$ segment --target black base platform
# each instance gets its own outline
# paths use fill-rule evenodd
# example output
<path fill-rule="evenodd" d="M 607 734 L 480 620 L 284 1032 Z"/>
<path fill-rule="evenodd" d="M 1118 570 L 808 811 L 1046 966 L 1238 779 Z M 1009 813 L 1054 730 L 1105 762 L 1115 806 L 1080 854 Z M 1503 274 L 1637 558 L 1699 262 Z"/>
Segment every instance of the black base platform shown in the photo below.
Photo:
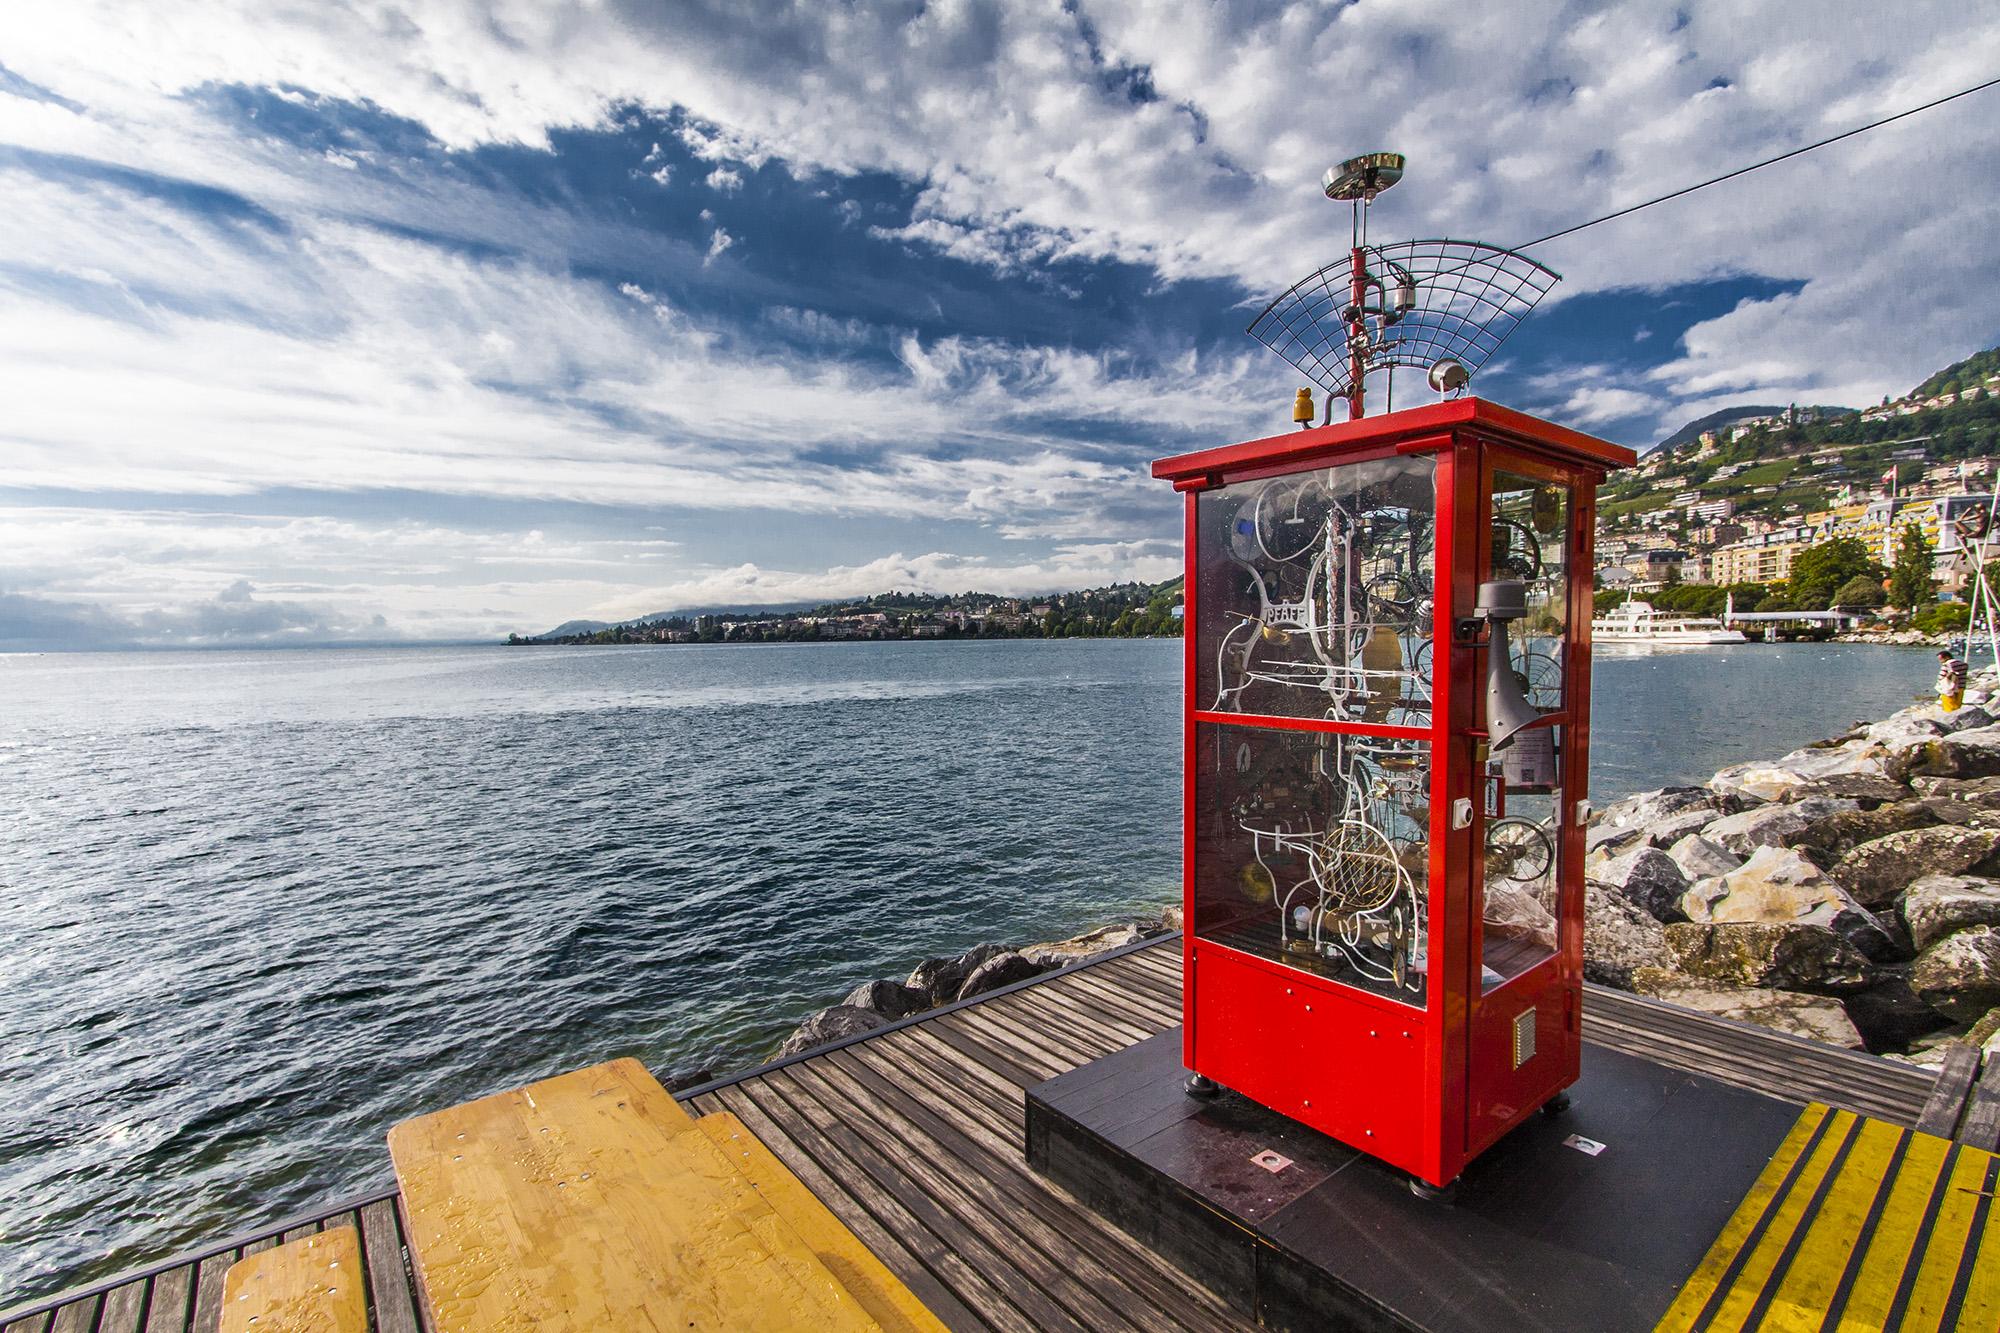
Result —
<path fill-rule="evenodd" d="M 1802 1108 L 1587 1044 L 1568 1112 L 1530 1120 L 1476 1160 L 1457 1184 L 1453 1203 L 1417 1199 L 1403 1174 L 1230 1091 L 1205 1100 L 1186 1095 L 1178 1027 L 1039 1085 L 1026 1100 L 1030 1164 L 1268 1327 L 1284 1329 L 1609 1330 L 1653 1329 L 1800 1113 Z M 1572 1134 L 1606 1145 L 1596 1156 L 1564 1143 Z M 1272 1151 L 1291 1161 L 1274 1172 L 1252 1159 Z"/>

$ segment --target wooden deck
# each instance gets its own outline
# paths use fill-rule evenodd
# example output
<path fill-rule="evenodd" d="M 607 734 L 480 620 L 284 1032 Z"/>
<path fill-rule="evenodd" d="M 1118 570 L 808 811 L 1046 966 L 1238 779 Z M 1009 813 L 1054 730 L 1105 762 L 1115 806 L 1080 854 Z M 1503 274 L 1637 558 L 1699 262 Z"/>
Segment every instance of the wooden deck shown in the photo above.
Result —
<path fill-rule="evenodd" d="M 1205 1289 L 1027 1169 L 1023 1154 L 1024 1092 L 1036 1083 L 1168 1028 L 1180 1020 L 1179 940 L 1171 936 L 894 1025 L 873 1034 L 681 1093 L 692 1112 L 733 1111 L 946 1323 L 956 1329 L 1223 1329 L 1248 1327 Z M 1593 987 L 1586 996 L 1586 1040 L 1796 1102 L 1815 1101 L 1907 1126 L 1920 1124 L 1990 1151 L 2000 1136 L 2000 1062 L 1980 1080 L 1976 1051 L 1955 1060 L 1942 1076 Z M 378 1333 L 412 1333 L 427 1328 L 415 1299 L 393 1190 L 278 1229 L 241 1237 L 89 1290 L 0 1314 L 0 1333 L 217 1333 L 222 1274 L 241 1255 L 329 1226 L 359 1227 Z"/>

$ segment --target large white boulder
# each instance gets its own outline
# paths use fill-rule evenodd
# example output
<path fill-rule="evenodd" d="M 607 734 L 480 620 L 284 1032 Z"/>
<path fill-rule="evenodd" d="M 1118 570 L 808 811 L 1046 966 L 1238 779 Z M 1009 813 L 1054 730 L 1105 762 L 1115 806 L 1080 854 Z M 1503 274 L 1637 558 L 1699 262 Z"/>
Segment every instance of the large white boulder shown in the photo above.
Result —
<path fill-rule="evenodd" d="M 1733 815 L 1725 816 L 1707 825 L 1701 832 L 1702 837 L 1731 851 L 1746 856 L 1761 846 L 1789 846 L 1798 840 L 1814 822 L 1838 813 L 1859 811 L 1859 803 L 1852 800 L 1817 797 L 1789 803 L 1756 806 Z"/>
<path fill-rule="evenodd" d="M 1980 829 L 1948 824 L 1896 833 L 1859 844 L 1831 867 L 1843 886 L 1863 904 L 1874 908 L 1889 903 L 1910 884 L 1930 874 L 1952 875 L 2000 869 L 2000 830 Z"/>
<path fill-rule="evenodd" d="M 2000 931 L 1991 926 L 1976 926 L 1944 937 L 1921 954 L 1911 972 L 1911 984 L 1918 994 L 1939 1013 L 1961 1022 L 1973 1022 L 2000 1003 Z"/>
<path fill-rule="evenodd" d="M 1690 922 L 1801 923 L 1827 927 L 1873 959 L 1884 960 L 1897 954 L 1896 942 L 1875 917 L 1831 877 L 1795 849 L 1761 845 L 1738 869 L 1693 883 L 1679 903 Z"/>
<path fill-rule="evenodd" d="M 1915 948 L 1921 951 L 1954 931 L 1977 925 L 2000 925 L 2000 880 L 1983 877 L 1929 874 L 1909 884 L 1901 909 Z"/>
<path fill-rule="evenodd" d="M 1667 852 L 1689 882 L 1728 873 L 1743 864 L 1743 858 L 1698 834 L 1690 834 L 1674 844 Z"/>

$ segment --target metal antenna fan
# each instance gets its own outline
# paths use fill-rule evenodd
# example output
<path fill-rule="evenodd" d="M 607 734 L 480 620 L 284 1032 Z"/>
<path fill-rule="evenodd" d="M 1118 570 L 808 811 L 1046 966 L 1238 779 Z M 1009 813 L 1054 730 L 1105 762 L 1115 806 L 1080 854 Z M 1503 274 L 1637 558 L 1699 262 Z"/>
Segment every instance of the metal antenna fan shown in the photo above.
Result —
<path fill-rule="evenodd" d="M 1352 369 L 1357 351 L 1365 371 L 1395 365 L 1429 370 L 1447 358 L 1461 363 L 1469 374 L 1483 366 L 1510 333 L 1560 279 L 1560 275 L 1520 253 L 1475 242 L 1435 239 L 1361 247 L 1364 265 L 1362 302 L 1354 301 L 1354 270 L 1350 257 L 1330 264 L 1292 285 L 1254 320 L 1247 331 L 1332 396 L 1346 397 L 1354 387 Z"/>

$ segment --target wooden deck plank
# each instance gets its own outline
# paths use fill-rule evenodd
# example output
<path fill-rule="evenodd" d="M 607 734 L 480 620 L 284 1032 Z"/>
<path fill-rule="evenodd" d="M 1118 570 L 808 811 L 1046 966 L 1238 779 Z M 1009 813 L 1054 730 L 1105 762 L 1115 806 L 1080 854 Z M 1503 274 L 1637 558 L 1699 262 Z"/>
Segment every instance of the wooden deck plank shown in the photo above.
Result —
<path fill-rule="evenodd" d="M 838 1054 L 838 1063 L 883 1104 L 894 1107 L 911 1124 L 953 1154 L 953 1158 L 996 1182 L 1022 1216 L 1046 1217 L 1055 1234 L 1091 1256 L 1128 1289 L 1153 1301 L 1158 1320 L 1181 1326 L 1214 1327 L 1232 1320 L 1220 1302 L 1212 1295 L 1027 1168 L 1022 1145 L 1024 1107 L 1018 1093 L 1006 1103 L 990 1096 L 954 1097 L 923 1096 L 906 1083 L 907 1057 L 864 1043 Z M 926 1081 L 918 1087 L 941 1086 Z"/>
<path fill-rule="evenodd" d="M 1931 1094 L 1915 1125 L 1919 1130 L 1946 1138 L 1953 1138 L 1958 1128 L 1966 1098 L 1972 1091 L 1981 1060 L 1978 1048 L 1963 1044 L 1953 1044 L 1948 1049 Z"/>
<path fill-rule="evenodd" d="M 965 1144 L 935 1138 L 928 1127 L 910 1120 L 900 1108 L 870 1096 L 836 1057 L 786 1072 L 823 1105 L 856 1125 L 880 1165 L 895 1170 L 906 1188 L 921 1189 L 969 1235 L 1024 1275 L 1061 1308 L 1066 1321 L 1086 1329 L 1143 1328 L 1132 1314 L 1113 1305 L 1103 1294 L 1110 1277 L 1086 1253 L 1054 1233 L 1044 1219 L 1018 1210 L 988 1173 L 962 1169 L 969 1155 Z"/>
<path fill-rule="evenodd" d="M 220 1326 L 224 1280 L 228 1270 L 238 1257 L 237 1251 L 232 1249 L 208 1256 L 197 1265 L 196 1288 L 190 1327 L 191 1333 L 216 1333 Z"/>
<path fill-rule="evenodd" d="M 1737 1031 L 1734 1024 L 1724 1028 L 1684 1024 L 1670 1017 L 1639 1015 L 1620 1021 L 1586 1013 L 1584 1029 L 1603 1045 L 1640 1047 L 1641 1052 L 1657 1051 L 1660 1062 L 1715 1058 L 1755 1064 L 1775 1079 L 1780 1074 L 1833 1087 L 1858 1089 L 1869 1095 L 1920 1109 L 1932 1086 L 1933 1074 L 1866 1055 L 1829 1047 L 1803 1052 L 1793 1045 Z"/>
<path fill-rule="evenodd" d="M 359 1226 L 370 1297 L 375 1314 L 375 1333 L 418 1333 L 416 1298 L 404 1253 L 394 1200 L 381 1200 L 364 1206 L 359 1213 Z"/>
<path fill-rule="evenodd" d="M 1738 1068 L 1746 1074 L 1761 1070 L 1768 1086 L 1781 1086 L 1775 1076 L 1786 1071 L 1773 1060 L 1774 1053 L 1747 1046 L 1723 1045 L 1698 1034 L 1691 1036 L 1634 1027 L 1620 1028 L 1587 1020 L 1583 1028 L 1587 1039 L 1614 1049 L 1625 1049 L 1654 1058 L 1656 1062 L 1682 1067 L 1718 1064 Z M 1913 1112 L 1920 1111 L 1929 1090 L 1928 1084 L 1903 1085 L 1849 1076 L 1847 1071 L 1835 1069 L 1800 1069 L 1793 1072 L 1792 1090 L 1801 1091 L 1798 1081 L 1830 1084 L 1851 1094 L 1911 1107 Z"/>
<path fill-rule="evenodd" d="M 142 1279 L 120 1285 L 106 1294 L 99 1318 L 96 1333 L 138 1333 L 144 1313 L 150 1282 Z"/>
<path fill-rule="evenodd" d="M 10 1321 L 1 1329 L 0 1333 L 48 1333 L 53 1314 L 47 1311 L 42 1311 Z"/>
<path fill-rule="evenodd" d="M 1096 1046 L 1074 1044 L 1062 1037 L 1035 1029 L 1019 1021 L 1007 1021 L 1009 1016 L 985 1012 L 983 1007 L 955 1012 L 940 1020 L 979 1034 L 990 1043 L 1010 1053 L 1016 1061 L 1034 1073 L 1037 1079 L 1046 1079 L 1095 1057 L 1100 1052 Z"/>
<path fill-rule="evenodd" d="M 931 1087 L 952 1089 L 949 1098 L 926 1098 L 929 1103 L 942 1102 L 953 1111 L 975 1118 L 987 1134 L 1020 1147 L 1024 1102 L 1022 1090 L 1013 1085 L 995 1086 L 968 1068 L 969 1062 L 948 1044 L 907 1042 L 879 1048 L 865 1043 L 856 1053 L 874 1067 L 887 1066 L 918 1075 Z"/>
<path fill-rule="evenodd" d="M 192 1281 L 194 1270 L 192 1265 L 182 1265 L 157 1275 L 153 1280 L 147 1306 L 145 1333 L 187 1333 L 188 1321 L 193 1296 Z"/>
<path fill-rule="evenodd" d="M 717 1104 L 737 1115 L 837 1217 L 910 1287 L 933 1313 L 953 1329 L 1012 1328 L 1025 1326 L 1016 1313 L 1004 1310 L 993 1323 L 976 1316 L 966 1302 L 988 1303 L 985 1281 L 895 1202 L 881 1195 L 845 1162 L 838 1149 L 805 1133 L 773 1090 L 757 1085 L 726 1088 L 714 1095 Z M 998 1291 L 991 1291 L 990 1302 L 1003 1303 Z"/>
<path fill-rule="evenodd" d="M 1015 1026 L 999 1023 L 975 1010 L 962 1010 L 939 1019 L 938 1025 L 946 1030 L 964 1032 L 1009 1060 L 1016 1069 L 1026 1073 L 1025 1083 L 1039 1082 L 1075 1065 L 1080 1057 L 1074 1054 L 1058 1056 L 1033 1039 L 1024 1037 Z"/>
<path fill-rule="evenodd" d="M 1959 1140 L 1972 1147 L 1991 1152 L 2000 1150 L 2000 1056 L 1986 1056 L 1984 1070 L 1968 1102 L 1958 1135 Z"/>
<path fill-rule="evenodd" d="M 1094 1052 L 1105 1043 L 1108 1034 L 1101 1017 L 1076 1006 L 1067 994 L 1069 987 L 1060 981 L 993 998 L 990 1002 L 962 1011 L 965 1016 L 1006 1024 L 1026 1040 L 1059 1061 L 1072 1062 L 1079 1058 L 1094 1058 Z"/>
<path fill-rule="evenodd" d="M 1179 958 L 1176 952 L 1169 971 L 1149 965 L 1142 955 L 1128 955 L 1085 970 L 1079 974 L 1101 980 L 1105 984 L 1135 993 L 1155 1002 L 1178 1007 L 1183 989 L 1183 981 Z"/>
<path fill-rule="evenodd" d="M 941 1021 L 924 1023 L 914 1030 L 919 1030 L 964 1052 L 977 1063 L 1016 1086 L 1026 1087 L 1041 1081 L 1041 1075 L 1013 1058 L 1010 1053 L 967 1029 Z"/>
<path fill-rule="evenodd" d="M 1140 990 L 1135 983 L 1114 978 L 1098 978 L 1087 972 L 1078 975 L 1067 988 L 1090 1001 L 1093 1008 L 1100 1008 L 1153 1030 L 1179 1022 L 1182 1014 L 1179 991 L 1175 991 L 1171 999 Z"/>
<path fill-rule="evenodd" d="M 781 1071 L 756 1080 L 753 1101 L 767 1123 L 784 1125 L 795 1137 L 812 1143 L 815 1157 L 838 1182 L 919 1256 L 925 1266 L 945 1282 L 982 1324 L 1001 1330 L 1034 1330 L 1045 1313 L 1041 1301 L 1020 1302 L 1019 1293 L 1008 1289 L 1003 1270 L 989 1266 L 979 1252 L 960 1243 L 959 1229 L 923 1196 L 899 1193 L 879 1179 L 857 1137 L 809 1098 L 788 1085 Z M 761 1135 L 765 1130 L 730 1099 L 733 1108 Z"/>
<path fill-rule="evenodd" d="M 1121 994 L 1105 989 L 1083 973 L 1061 984 L 1035 988 L 1021 994 L 1036 996 L 1064 1006 L 1071 1012 L 1123 1035 L 1128 1042 L 1145 1039 L 1178 1020 L 1178 1011 L 1169 1014 L 1162 1009 L 1150 1010 L 1134 1003 L 1129 993 Z"/>
<path fill-rule="evenodd" d="M 895 1200 L 921 1226 L 978 1271 L 992 1290 L 1032 1329 L 1077 1327 L 1065 1307 L 1018 1265 L 1018 1256 L 992 1244 L 978 1226 L 971 1224 L 955 1198 L 926 1186 L 938 1177 L 935 1169 L 916 1161 L 906 1146 L 886 1139 L 874 1127 L 852 1123 L 841 1100 L 826 1092 L 819 1079 L 800 1076 L 801 1065 L 771 1074 L 763 1083 L 781 1096 L 792 1114 L 803 1117 L 817 1132 L 838 1146 L 852 1167 L 882 1197 Z M 991 1320 L 1007 1312 L 982 1308 L 979 1313 Z"/>
<path fill-rule="evenodd" d="M 1135 1022 L 1101 1010 L 1072 994 L 1070 987 L 1050 986 L 1036 988 L 1007 997 L 988 1010 L 988 1016 L 1024 1024 L 1030 1032 L 1060 1040 L 1063 1048 L 1058 1053 L 1066 1057 L 1072 1049 L 1088 1049 L 1092 1057 L 1128 1046 L 1157 1032 L 1155 1025 Z"/>
<path fill-rule="evenodd" d="M 98 1317 L 102 1304 L 101 1298 L 93 1296 L 65 1304 L 55 1312 L 50 1325 L 50 1333 L 92 1333 L 98 1322 Z"/>
<path fill-rule="evenodd" d="M 1586 1008 L 1583 1031 L 1586 1041 L 1751 1090 L 1798 1100 L 1821 1101 L 1906 1125 L 1916 1122 L 1931 1084 L 1929 1076 L 1873 1057 L 1828 1048 L 1802 1056 L 1788 1043 L 1776 1043 L 1725 1029 L 1718 1033 L 1663 1023 L 1656 1027 L 1609 1023 Z"/>

